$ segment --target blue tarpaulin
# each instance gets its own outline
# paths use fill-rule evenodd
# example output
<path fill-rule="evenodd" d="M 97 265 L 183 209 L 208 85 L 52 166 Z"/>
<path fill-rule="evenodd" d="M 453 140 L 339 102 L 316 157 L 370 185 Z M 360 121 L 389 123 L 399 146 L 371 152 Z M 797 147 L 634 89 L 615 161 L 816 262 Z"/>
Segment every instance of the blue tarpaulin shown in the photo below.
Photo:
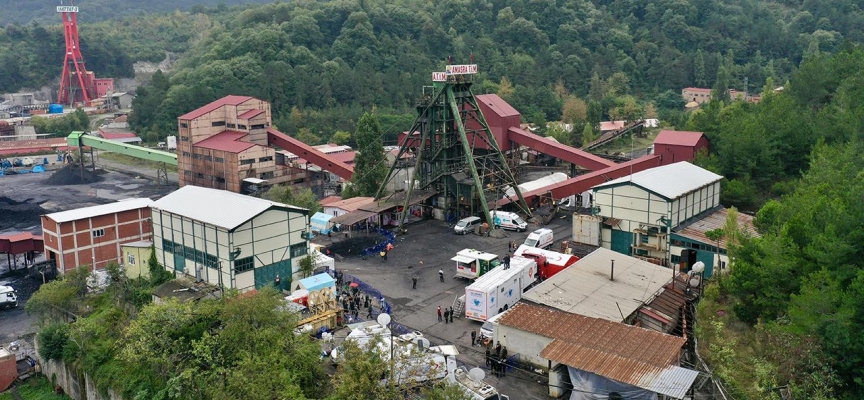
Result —
<path fill-rule="evenodd" d="M 322 234 L 327 234 L 332 229 L 329 225 L 329 221 L 335 216 L 320 212 L 316 212 L 311 218 L 310 223 L 312 230 L 319 232 Z"/>
<path fill-rule="evenodd" d="M 314 276 L 299 280 L 298 283 L 298 288 L 305 289 L 311 292 L 328 287 L 335 287 L 335 281 L 329 274 L 323 273 Z"/>

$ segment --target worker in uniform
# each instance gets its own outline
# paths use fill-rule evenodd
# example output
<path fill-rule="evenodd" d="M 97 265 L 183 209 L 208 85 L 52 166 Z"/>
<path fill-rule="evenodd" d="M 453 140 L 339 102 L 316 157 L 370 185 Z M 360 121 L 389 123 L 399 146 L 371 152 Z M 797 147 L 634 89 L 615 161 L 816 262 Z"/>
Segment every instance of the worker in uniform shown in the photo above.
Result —
<path fill-rule="evenodd" d="M 439 269 L 438 273 L 439 275 L 440 282 L 444 282 L 444 273 L 442 269 Z"/>

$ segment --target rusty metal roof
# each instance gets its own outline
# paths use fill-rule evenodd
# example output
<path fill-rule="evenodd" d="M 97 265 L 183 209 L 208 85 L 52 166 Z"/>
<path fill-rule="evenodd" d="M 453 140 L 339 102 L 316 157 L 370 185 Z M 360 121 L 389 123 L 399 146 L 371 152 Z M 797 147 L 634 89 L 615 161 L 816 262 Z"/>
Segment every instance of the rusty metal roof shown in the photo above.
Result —
<path fill-rule="evenodd" d="M 652 391 L 680 398 L 692 384 L 698 372 L 678 367 L 680 353 L 686 339 L 635 326 L 569 313 L 546 307 L 523 303 L 519 303 L 497 320 L 500 324 L 554 339 L 539 355 L 543 358 Z"/>
<path fill-rule="evenodd" d="M 716 229 L 722 229 L 727 218 L 728 210 L 719 205 L 714 211 L 707 215 L 694 221 L 683 224 L 673 233 L 702 243 L 714 245 L 716 243 L 709 239 L 704 233 Z M 760 236 L 753 223 L 753 216 L 739 212 L 737 217 L 738 227 L 744 232 L 752 237 L 756 237 Z M 726 242 L 724 237 L 719 243 L 719 248 L 726 249 Z"/>

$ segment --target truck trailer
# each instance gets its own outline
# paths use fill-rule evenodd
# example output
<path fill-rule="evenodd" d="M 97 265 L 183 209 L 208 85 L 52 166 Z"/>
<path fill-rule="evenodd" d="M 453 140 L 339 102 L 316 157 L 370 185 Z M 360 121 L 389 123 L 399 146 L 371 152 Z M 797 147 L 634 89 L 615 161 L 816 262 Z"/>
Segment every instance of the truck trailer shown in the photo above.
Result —
<path fill-rule="evenodd" d="M 506 269 L 503 265 L 496 268 L 481 277 L 465 289 L 465 314 L 466 318 L 483 322 L 497 314 L 507 310 L 520 300 L 522 293 L 534 283 L 536 277 L 537 265 L 533 259 L 522 257 L 513 257 L 510 262 L 510 267 Z"/>
<path fill-rule="evenodd" d="M 577 256 L 522 245 L 514 252 L 514 256 L 522 257 L 526 257 L 534 259 L 538 266 L 538 270 L 537 277 L 539 281 L 545 280 L 556 274 L 562 270 L 576 263 L 580 259 Z"/>

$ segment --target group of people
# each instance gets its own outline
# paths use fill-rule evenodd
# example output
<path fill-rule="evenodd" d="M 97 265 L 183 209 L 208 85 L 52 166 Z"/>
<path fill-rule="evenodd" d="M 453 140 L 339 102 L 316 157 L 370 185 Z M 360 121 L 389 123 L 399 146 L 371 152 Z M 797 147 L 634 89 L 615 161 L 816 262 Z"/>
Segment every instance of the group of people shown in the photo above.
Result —
<path fill-rule="evenodd" d="M 438 306 L 437 311 L 438 321 L 441 322 L 443 315 L 443 320 L 445 324 L 449 323 L 453 323 L 453 316 L 456 314 L 452 307 L 446 308 L 445 306 L 443 313 L 441 306 Z"/>
<path fill-rule="evenodd" d="M 393 250 L 394 246 L 393 244 L 388 242 L 384 249 L 381 250 L 379 254 L 382 262 L 386 262 L 388 253 Z"/>
<path fill-rule="evenodd" d="M 486 348 L 485 353 L 486 366 L 489 366 L 494 376 L 498 377 L 502 377 L 506 375 L 507 361 L 508 354 L 506 346 L 502 347 L 500 342 L 493 348 L 491 340 Z"/>
<path fill-rule="evenodd" d="M 368 310 L 367 318 L 371 318 L 373 311 L 373 306 L 370 297 L 364 293 L 360 293 L 354 288 L 350 289 L 354 289 L 353 294 L 344 290 L 341 296 L 341 301 L 344 311 L 355 319 L 359 318 L 359 313 L 361 309 L 361 303 L 362 305 L 362 309 Z"/>

